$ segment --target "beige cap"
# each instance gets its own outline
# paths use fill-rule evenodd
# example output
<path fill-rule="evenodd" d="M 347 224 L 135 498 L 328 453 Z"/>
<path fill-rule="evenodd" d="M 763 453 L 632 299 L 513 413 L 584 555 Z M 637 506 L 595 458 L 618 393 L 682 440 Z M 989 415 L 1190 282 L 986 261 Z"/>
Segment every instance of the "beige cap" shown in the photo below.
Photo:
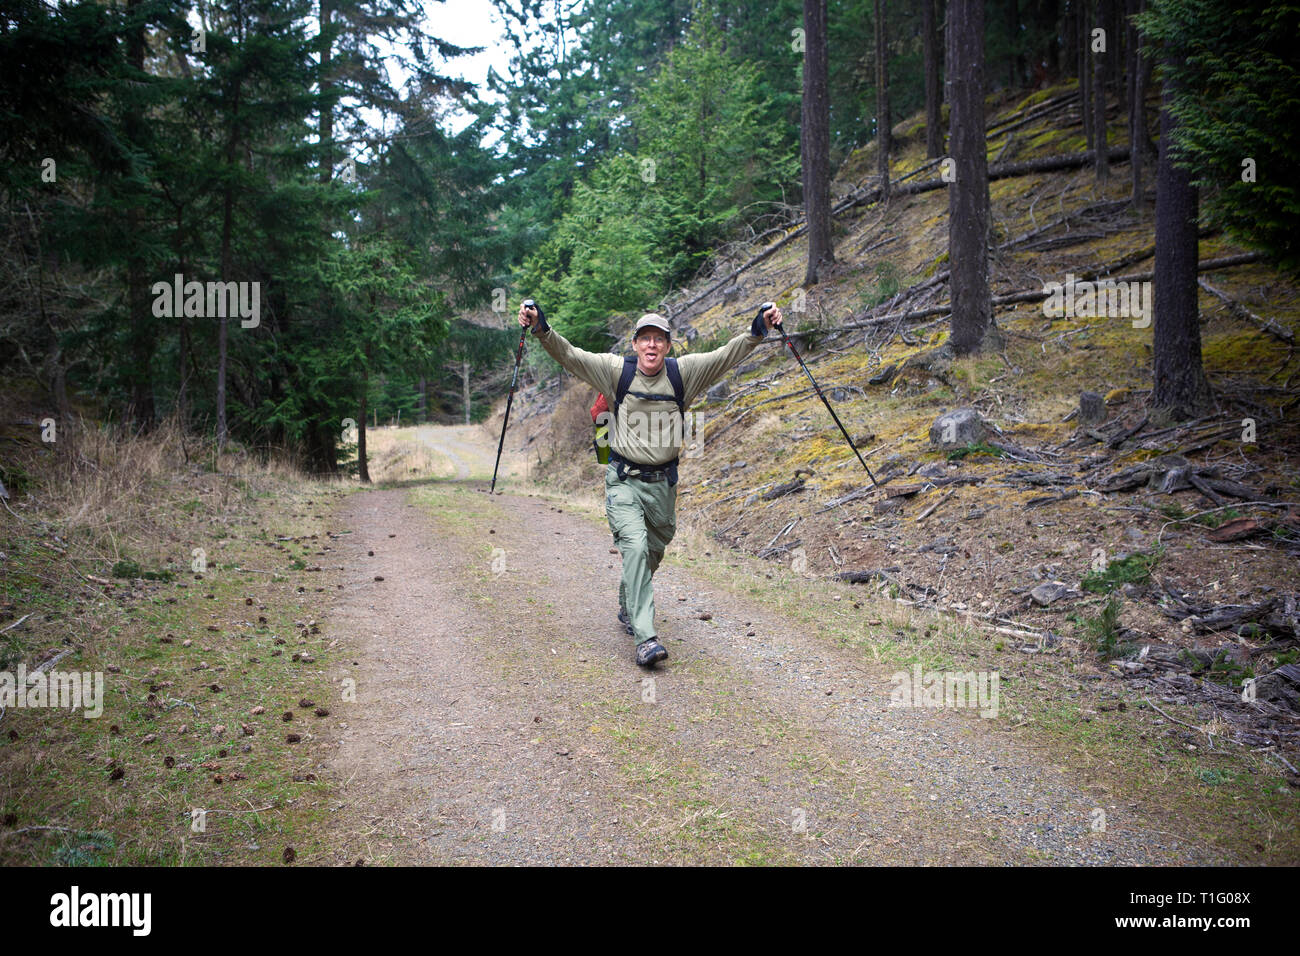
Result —
<path fill-rule="evenodd" d="M 648 327 L 656 328 L 662 330 L 671 340 L 671 329 L 666 319 L 655 313 L 647 313 L 638 321 L 634 330 L 633 337 L 635 339 L 641 330 Z"/>

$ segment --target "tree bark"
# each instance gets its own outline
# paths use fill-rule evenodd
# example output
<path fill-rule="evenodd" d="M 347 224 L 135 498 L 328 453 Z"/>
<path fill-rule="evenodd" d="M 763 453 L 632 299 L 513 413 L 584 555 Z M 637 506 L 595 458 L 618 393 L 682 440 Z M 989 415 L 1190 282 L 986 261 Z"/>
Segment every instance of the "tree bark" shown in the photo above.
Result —
<path fill-rule="evenodd" d="M 1163 89 L 1157 179 L 1153 351 L 1153 388 L 1150 405 L 1163 421 L 1181 421 L 1199 416 L 1209 404 L 1210 388 L 1203 372 L 1198 299 L 1198 197 L 1189 172 L 1175 165 L 1179 153 L 1173 139 L 1178 122 L 1172 111 L 1178 85 L 1166 78 Z M 1179 50 L 1166 48 L 1167 62 L 1179 64 L 1183 55 Z"/>
<path fill-rule="evenodd" d="M 927 158 L 934 159 L 943 156 L 944 142 L 941 113 L 942 93 L 940 82 L 940 52 L 938 26 L 936 22 L 936 5 L 941 0 L 922 0 L 923 24 L 923 67 L 925 86 Z"/>
<path fill-rule="evenodd" d="M 881 185 L 883 199 L 887 201 L 889 192 L 890 166 L 890 156 L 892 149 L 892 125 L 890 112 L 886 15 L 886 0 L 874 0 L 877 103 L 877 170 Z"/>
<path fill-rule="evenodd" d="M 1143 178 L 1145 154 L 1145 144 L 1147 139 L 1145 105 L 1146 96 L 1145 75 L 1142 60 L 1142 39 L 1132 19 L 1144 9 L 1144 0 L 1128 0 L 1127 57 L 1130 158 L 1131 185 L 1132 189 L 1131 203 L 1134 211 L 1141 211 L 1144 193 Z"/>
<path fill-rule="evenodd" d="M 815 285 L 824 269 L 834 263 L 830 193 L 829 118 L 826 0 L 804 0 L 805 54 L 804 58 L 801 150 L 802 156 L 804 197 L 809 227 L 809 255 L 804 285 Z"/>
<path fill-rule="evenodd" d="M 365 362 L 362 369 L 358 429 L 358 475 L 361 482 L 367 484 L 371 483 L 367 461 L 367 423 L 366 418 L 371 347 L 368 343 L 365 352 Z"/>
<path fill-rule="evenodd" d="M 319 9 L 319 26 L 322 39 L 322 47 L 320 52 L 321 74 L 321 90 L 322 94 L 319 121 L 319 138 L 322 151 L 319 177 L 321 182 L 328 183 L 333 179 L 332 160 L 332 104 L 326 94 L 332 89 L 332 80 L 330 72 L 332 55 L 332 41 L 324 39 L 330 27 L 333 5 L 332 0 L 320 0 Z"/>
<path fill-rule="evenodd" d="M 143 210 L 137 205 L 133 205 L 126 211 L 126 223 L 130 246 L 127 261 L 127 304 L 131 346 L 131 418 L 146 428 L 153 425 L 156 417 L 151 369 L 156 337 L 148 291 L 147 263 L 141 253 Z M 132 68 L 143 75 L 145 68 L 146 37 L 144 23 L 130 30 L 126 40 L 127 60 Z M 124 127 L 129 144 L 133 149 L 143 149 L 146 129 L 143 113 L 133 104 L 124 117 Z M 142 0 L 128 0 L 128 13 L 134 13 L 142 4 Z"/>
<path fill-rule="evenodd" d="M 464 424 L 469 425 L 471 413 L 470 378 L 470 365 L 467 360 L 463 360 L 461 364 L 462 386 L 462 400 L 464 412 Z"/>
<path fill-rule="evenodd" d="M 1008 36 L 1008 89 L 1013 90 L 1018 88 L 1022 65 L 1020 61 L 1019 32 L 1019 7 L 1018 0 L 1005 0 L 1004 6 L 1005 16 L 1005 24 Z"/>
<path fill-rule="evenodd" d="M 957 354 L 968 354 L 979 351 L 992 322 L 988 270 L 987 247 L 989 224 L 989 198 L 984 107 L 983 57 L 984 15 L 983 0 L 951 0 L 949 6 L 947 44 L 948 56 L 947 75 L 950 109 L 950 141 L 955 179 L 948 184 L 950 279 L 952 311 L 952 345 Z"/>
<path fill-rule="evenodd" d="M 1088 17 L 1088 0 L 1079 0 L 1076 10 L 1078 43 L 1077 52 L 1077 73 L 1079 85 L 1080 105 L 1086 145 L 1089 150 L 1093 147 L 1093 121 L 1091 102 L 1091 78 L 1089 52 L 1091 40 L 1091 33 Z"/>
<path fill-rule="evenodd" d="M 227 401 L 228 342 L 228 316 L 224 314 L 218 318 L 218 361 L 216 399 L 216 449 L 219 456 L 228 438 Z M 222 191 L 222 232 L 220 250 L 221 282 L 233 281 L 233 190 L 232 177 L 228 175 Z M 242 83 L 235 81 L 229 111 L 230 132 L 226 142 L 225 161 L 228 171 L 232 169 L 236 161 L 239 143 L 238 133 Z M 238 42 L 243 40 L 242 5 L 235 4 L 235 35 Z"/>
<path fill-rule="evenodd" d="M 1105 52 L 1092 52 L 1093 72 L 1093 107 L 1094 111 L 1093 136 L 1095 174 L 1098 182 L 1105 182 L 1109 177 L 1109 169 L 1106 118 L 1106 61 L 1112 54 L 1113 35 L 1108 30 L 1105 36 Z M 1104 0 L 1099 0 L 1099 20 L 1104 17 Z"/>

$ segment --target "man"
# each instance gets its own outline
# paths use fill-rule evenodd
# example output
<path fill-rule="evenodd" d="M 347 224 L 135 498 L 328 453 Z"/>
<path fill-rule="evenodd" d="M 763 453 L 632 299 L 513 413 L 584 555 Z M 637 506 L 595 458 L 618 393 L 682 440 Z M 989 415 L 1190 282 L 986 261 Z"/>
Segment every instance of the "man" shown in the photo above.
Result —
<path fill-rule="evenodd" d="M 634 375 L 630 358 L 589 352 L 575 347 L 548 325 L 541 309 L 527 299 L 518 312 L 521 326 L 530 327 L 540 343 L 561 366 L 608 397 L 613 414 L 610 430 L 610 458 L 605 477 L 607 519 L 622 557 L 619 620 L 636 641 L 636 663 L 649 668 L 668 656 L 655 631 L 652 579 L 675 532 L 677 465 L 685 434 L 684 409 L 753 351 L 770 329 L 782 323 L 782 312 L 775 306 L 759 310 L 749 330 L 714 351 L 670 360 L 671 330 L 665 318 L 650 312 L 638 321 L 633 333 Z M 620 379 L 628 388 L 619 401 Z"/>

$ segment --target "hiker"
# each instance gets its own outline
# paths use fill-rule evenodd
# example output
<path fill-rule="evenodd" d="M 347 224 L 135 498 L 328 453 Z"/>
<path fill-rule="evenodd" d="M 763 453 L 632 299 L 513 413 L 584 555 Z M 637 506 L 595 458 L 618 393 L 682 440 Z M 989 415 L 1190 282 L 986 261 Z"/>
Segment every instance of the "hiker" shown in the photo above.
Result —
<path fill-rule="evenodd" d="M 772 328 L 781 324 L 782 311 L 774 305 L 758 312 L 749 330 L 714 351 L 671 358 L 671 330 L 667 321 L 655 312 L 644 315 L 633 329 L 633 357 L 593 353 L 575 347 L 548 325 L 541 308 L 530 301 L 520 305 L 519 320 L 561 366 L 608 397 L 611 409 L 609 462 L 605 474 L 607 519 L 622 557 L 618 620 L 636 641 L 636 663 L 649 667 L 669 656 L 655 633 L 652 579 L 675 532 L 677 466 L 686 431 L 685 408 L 750 354 Z"/>

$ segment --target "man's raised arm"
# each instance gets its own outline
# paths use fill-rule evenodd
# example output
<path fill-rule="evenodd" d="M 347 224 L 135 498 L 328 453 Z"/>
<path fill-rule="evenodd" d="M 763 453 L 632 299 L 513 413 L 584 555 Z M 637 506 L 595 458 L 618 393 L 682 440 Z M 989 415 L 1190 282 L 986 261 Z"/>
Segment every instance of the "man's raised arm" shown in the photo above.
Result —
<path fill-rule="evenodd" d="M 532 328 L 533 334 L 548 353 L 564 368 L 603 394 L 611 395 L 617 384 L 617 375 L 622 366 L 622 360 L 611 354 L 597 354 L 575 347 L 557 331 L 549 326 L 541 309 L 533 300 L 527 299 L 520 305 L 519 320 L 521 326 Z"/>
<path fill-rule="evenodd" d="M 737 335 L 726 344 L 712 351 L 684 356 L 679 361 L 688 405 L 700 394 L 718 381 L 730 370 L 744 360 L 764 338 L 768 330 L 782 323 L 782 314 L 779 308 L 772 306 L 766 310 L 760 309 L 752 322 L 749 332 Z"/>

